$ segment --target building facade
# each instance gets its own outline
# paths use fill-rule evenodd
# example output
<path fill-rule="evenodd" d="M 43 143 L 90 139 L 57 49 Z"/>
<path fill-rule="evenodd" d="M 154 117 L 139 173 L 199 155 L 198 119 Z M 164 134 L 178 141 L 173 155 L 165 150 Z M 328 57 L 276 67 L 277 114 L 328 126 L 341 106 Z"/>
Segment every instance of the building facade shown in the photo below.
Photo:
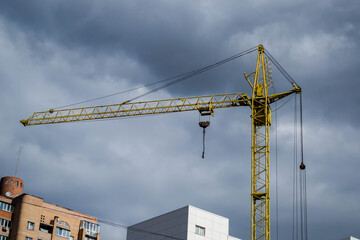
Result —
<path fill-rule="evenodd" d="M 63 207 L 48 203 L 41 198 L 27 194 L 23 194 L 24 183 L 20 178 L 12 177 L 4 177 L 1 179 L 0 190 L 0 240 L 63 240 L 67 239 L 76 240 L 100 240 L 100 227 L 97 223 L 97 218 L 86 215 Z"/>
<path fill-rule="evenodd" d="M 129 227 L 127 233 L 127 240 L 151 240 L 170 239 L 168 235 L 174 239 L 193 240 L 240 240 L 229 235 L 229 219 L 203 210 L 192 206 L 187 206 L 176 210 L 142 222 Z"/>

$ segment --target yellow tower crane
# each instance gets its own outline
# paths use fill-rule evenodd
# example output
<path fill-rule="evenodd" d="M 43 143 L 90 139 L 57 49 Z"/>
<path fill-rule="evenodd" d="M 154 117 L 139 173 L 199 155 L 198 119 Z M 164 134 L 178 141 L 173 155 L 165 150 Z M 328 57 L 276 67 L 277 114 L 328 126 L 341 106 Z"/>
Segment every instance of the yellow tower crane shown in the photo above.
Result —
<path fill-rule="evenodd" d="M 242 93 L 232 93 L 202 96 L 138 102 L 126 102 L 119 104 L 97 106 L 55 110 L 51 110 L 40 112 L 36 112 L 26 119 L 19 121 L 25 126 L 72 122 L 79 121 L 105 119 L 164 113 L 190 111 L 197 110 L 202 115 L 214 115 L 214 109 L 223 108 L 245 106 L 250 106 L 252 113 L 251 117 L 252 121 L 251 168 L 251 240 L 258 240 L 263 239 L 270 240 L 270 184 L 269 159 L 270 155 L 269 128 L 271 124 L 271 104 L 285 97 L 294 93 L 300 94 L 302 89 L 293 82 L 293 89 L 286 92 L 275 94 L 269 94 L 269 89 L 271 82 L 268 59 L 264 55 L 264 48 L 261 44 L 257 46 L 258 54 L 256 68 L 255 72 L 248 75 L 244 74 L 252 89 L 252 96 Z"/>

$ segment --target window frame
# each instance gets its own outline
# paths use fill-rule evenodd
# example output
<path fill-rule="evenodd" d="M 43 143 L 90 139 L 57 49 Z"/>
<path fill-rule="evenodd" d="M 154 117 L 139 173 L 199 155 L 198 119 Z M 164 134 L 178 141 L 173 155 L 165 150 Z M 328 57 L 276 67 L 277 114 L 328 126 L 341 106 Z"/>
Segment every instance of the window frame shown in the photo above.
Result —
<path fill-rule="evenodd" d="M 13 213 L 14 208 L 13 205 L 10 204 L 2 201 L 0 201 L 0 210 L 2 210 L 8 212 Z"/>
<path fill-rule="evenodd" d="M 8 236 L 2 235 L 0 233 L 0 240 L 9 240 L 10 238 Z"/>
<path fill-rule="evenodd" d="M 11 227 L 11 220 L 6 219 L 2 218 L 0 218 L 0 227 L 12 228 Z"/>
<path fill-rule="evenodd" d="M 33 231 L 34 231 L 35 227 L 35 223 L 30 221 L 28 221 L 27 225 L 27 229 Z"/>
<path fill-rule="evenodd" d="M 205 236 L 206 232 L 206 228 L 202 226 L 198 225 L 195 225 L 195 233 L 202 236 Z"/>
<path fill-rule="evenodd" d="M 90 235 L 94 236 L 98 233 L 100 233 L 100 225 L 96 223 L 89 222 L 84 220 L 82 220 L 80 225 L 80 229 L 85 229 L 87 234 L 89 233 Z"/>
<path fill-rule="evenodd" d="M 56 226 L 55 233 L 55 235 L 61 236 L 66 238 L 70 238 L 71 231 L 67 229 L 59 227 Z"/>

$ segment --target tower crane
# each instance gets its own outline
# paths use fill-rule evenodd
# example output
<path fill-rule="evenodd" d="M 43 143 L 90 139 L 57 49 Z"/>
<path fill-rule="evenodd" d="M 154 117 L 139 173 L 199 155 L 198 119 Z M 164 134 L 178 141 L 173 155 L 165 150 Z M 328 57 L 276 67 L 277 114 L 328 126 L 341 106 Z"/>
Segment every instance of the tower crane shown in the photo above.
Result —
<path fill-rule="evenodd" d="M 269 89 L 271 86 L 271 80 L 269 66 L 269 60 L 265 55 L 263 45 L 257 45 L 258 52 L 255 72 L 248 75 L 244 73 L 246 79 L 252 89 L 252 96 L 242 93 L 232 93 L 191 97 L 167 99 L 162 100 L 135 102 L 125 102 L 118 104 L 64 109 L 36 112 L 26 119 L 19 121 L 25 126 L 39 125 L 91 120 L 117 118 L 144 115 L 189 111 L 198 111 L 202 115 L 214 115 L 214 110 L 220 108 L 247 106 L 251 109 L 251 197 L 251 240 L 270 240 L 270 173 L 269 169 L 270 149 L 269 130 L 271 123 L 271 104 L 289 95 L 301 93 L 301 88 L 293 81 L 293 89 L 285 92 L 274 94 L 269 94 Z"/>

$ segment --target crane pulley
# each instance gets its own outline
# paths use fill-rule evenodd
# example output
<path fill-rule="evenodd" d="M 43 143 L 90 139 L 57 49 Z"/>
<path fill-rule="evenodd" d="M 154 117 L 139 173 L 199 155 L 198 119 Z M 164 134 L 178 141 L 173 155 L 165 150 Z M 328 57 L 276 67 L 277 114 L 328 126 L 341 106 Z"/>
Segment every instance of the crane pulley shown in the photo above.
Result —
<path fill-rule="evenodd" d="M 293 89 L 286 92 L 274 94 L 269 94 L 269 89 L 272 85 L 272 81 L 268 62 L 272 57 L 271 55 L 264 53 L 264 48 L 261 44 L 257 48 L 258 52 L 256 67 L 255 71 L 248 75 L 244 74 L 247 81 L 252 89 L 252 93 L 251 97 L 243 93 L 232 93 L 160 100 L 153 101 L 131 102 L 127 101 L 119 104 L 64 109 L 43 111 L 34 113 L 26 119 L 20 121 L 24 126 L 39 125 L 70 122 L 116 118 L 144 115 L 189 111 L 198 111 L 202 115 L 214 115 L 214 110 L 220 108 L 247 106 L 251 109 L 252 128 L 251 162 L 251 239 L 256 240 L 261 239 L 270 240 L 270 180 L 269 161 L 270 157 L 269 128 L 271 124 L 271 104 L 293 93 L 300 94 L 302 89 L 292 80 Z M 205 135 L 205 128 L 209 126 L 210 122 L 199 122 Z"/>

